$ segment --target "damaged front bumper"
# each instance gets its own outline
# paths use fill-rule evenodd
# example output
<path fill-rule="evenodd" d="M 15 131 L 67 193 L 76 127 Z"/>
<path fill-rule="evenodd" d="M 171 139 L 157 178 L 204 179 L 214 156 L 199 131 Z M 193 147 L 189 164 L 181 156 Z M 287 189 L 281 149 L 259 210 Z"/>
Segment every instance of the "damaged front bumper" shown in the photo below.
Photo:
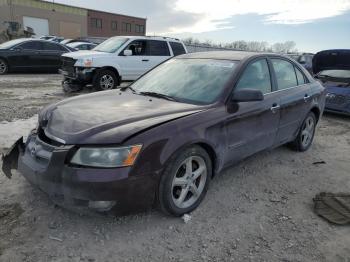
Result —
<path fill-rule="evenodd" d="M 20 152 L 24 152 L 25 146 L 23 141 L 23 137 L 21 137 L 12 145 L 8 152 L 4 155 L 2 155 L 2 160 L 3 164 L 2 166 L 2 170 L 6 176 L 10 179 L 12 176 L 12 169 L 17 169 L 18 167 L 18 160 L 20 153 Z"/>
<path fill-rule="evenodd" d="M 115 168 L 89 168 L 73 166 L 69 164 L 69 160 L 77 148 L 73 145 L 52 145 L 45 142 L 36 134 L 31 134 L 25 144 L 22 138 L 18 139 L 11 148 L 8 153 L 3 156 L 3 161 L 2 170 L 8 178 L 12 177 L 11 169 L 16 169 L 32 184 L 48 194 L 51 199 L 57 204 L 69 209 L 81 209 L 90 208 L 100 211 L 106 211 L 112 208 L 118 213 L 124 214 L 134 211 L 144 210 L 152 206 L 154 202 L 157 180 L 156 174 L 139 174 L 130 175 L 131 167 Z"/>

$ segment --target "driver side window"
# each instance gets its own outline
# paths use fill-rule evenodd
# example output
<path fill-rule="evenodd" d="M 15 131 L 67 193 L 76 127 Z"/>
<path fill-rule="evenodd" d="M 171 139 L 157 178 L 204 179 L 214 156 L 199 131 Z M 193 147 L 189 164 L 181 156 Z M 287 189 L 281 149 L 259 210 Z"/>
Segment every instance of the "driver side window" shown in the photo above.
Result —
<path fill-rule="evenodd" d="M 133 56 L 145 56 L 146 54 L 146 41 L 138 40 L 130 43 L 126 48 L 126 50 L 131 50 Z"/>
<path fill-rule="evenodd" d="M 270 74 L 268 66 L 267 61 L 266 59 L 261 59 L 259 60 L 254 62 L 248 65 L 240 78 L 238 83 L 235 88 L 235 90 L 246 89 L 254 89 L 259 90 L 264 94 L 271 92 L 271 83 Z"/>

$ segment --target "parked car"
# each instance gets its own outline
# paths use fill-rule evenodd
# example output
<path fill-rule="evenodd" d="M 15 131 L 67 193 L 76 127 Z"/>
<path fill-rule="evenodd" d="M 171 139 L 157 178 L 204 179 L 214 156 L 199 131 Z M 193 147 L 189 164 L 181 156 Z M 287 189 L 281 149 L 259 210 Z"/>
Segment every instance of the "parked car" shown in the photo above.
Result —
<path fill-rule="evenodd" d="M 150 207 L 155 201 L 165 212 L 177 216 L 193 211 L 204 198 L 211 179 L 224 168 L 262 150 L 290 143 L 298 151 L 307 151 L 312 143 L 316 126 L 323 112 L 325 99 L 324 87 L 303 68 L 285 56 L 232 51 L 199 53 L 183 55 L 165 62 L 140 78 L 129 86 L 118 90 L 112 90 L 67 99 L 47 107 L 40 112 L 38 127 L 31 132 L 26 142 L 21 137 L 4 158 L 2 170 L 11 178 L 11 168 L 17 168 L 30 181 L 47 193 L 61 204 L 67 203 L 104 211 L 114 209 Z"/>
<path fill-rule="evenodd" d="M 301 54 L 289 54 L 288 56 L 292 58 L 302 65 L 305 68 L 312 74 L 313 73 L 312 66 L 312 61 L 314 54 L 310 53 L 305 53 Z"/>
<path fill-rule="evenodd" d="M 85 42 L 74 42 L 72 43 L 68 43 L 67 46 L 78 51 L 81 50 L 90 50 L 96 47 L 98 45 L 96 44 Z"/>
<path fill-rule="evenodd" d="M 25 38 L 23 39 L 19 39 L 13 40 L 0 44 L 0 75 L 10 72 L 21 71 L 53 71 L 57 71 L 61 66 L 61 55 L 73 50 L 61 44 L 44 40 Z"/>
<path fill-rule="evenodd" d="M 77 42 L 92 43 L 93 43 L 93 42 L 83 39 L 77 38 L 79 39 L 65 39 L 61 42 L 60 43 L 65 45 Z"/>
<path fill-rule="evenodd" d="M 70 54 L 66 54 L 62 56 L 63 63 L 61 72 L 64 77 L 63 86 L 65 91 L 71 89 L 78 90 L 86 85 L 91 84 L 98 90 L 105 90 L 114 88 L 119 85 L 122 81 L 131 81 L 135 80 L 149 70 L 174 56 L 187 53 L 186 48 L 182 42 L 176 39 L 163 37 L 149 37 L 130 36 L 126 37 L 112 37 L 95 47 L 93 51 L 82 52 L 78 52 Z"/>
<path fill-rule="evenodd" d="M 315 78 L 319 79 L 323 84 L 326 88 L 326 101 L 325 110 L 330 112 L 350 115 L 350 49 L 345 50 L 326 50 L 319 52 L 314 56 L 313 61 L 313 67 Z"/>
<path fill-rule="evenodd" d="M 60 43 L 64 45 L 66 45 L 72 42 L 74 40 L 72 39 L 65 39 L 60 42 Z"/>
<path fill-rule="evenodd" d="M 41 36 L 39 39 L 50 41 L 56 42 L 59 43 L 63 41 L 64 39 L 64 37 L 54 36 L 55 35 L 50 35 L 48 36 Z"/>

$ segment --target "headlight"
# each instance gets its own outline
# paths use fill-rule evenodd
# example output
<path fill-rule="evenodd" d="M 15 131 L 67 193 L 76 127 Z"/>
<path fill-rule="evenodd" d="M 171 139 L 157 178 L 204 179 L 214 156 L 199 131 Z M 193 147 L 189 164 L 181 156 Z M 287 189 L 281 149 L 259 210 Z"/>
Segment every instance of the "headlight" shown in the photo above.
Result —
<path fill-rule="evenodd" d="M 71 160 L 71 163 L 84 166 L 99 167 L 104 167 L 108 168 L 115 167 L 124 167 L 133 165 L 140 151 L 141 151 L 142 145 L 135 145 L 127 147 L 107 148 L 80 148 L 75 154 Z"/>
<path fill-rule="evenodd" d="M 87 58 L 83 59 L 79 59 L 77 60 L 78 66 L 91 67 L 92 67 L 93 59 L 91 58 Z"/>

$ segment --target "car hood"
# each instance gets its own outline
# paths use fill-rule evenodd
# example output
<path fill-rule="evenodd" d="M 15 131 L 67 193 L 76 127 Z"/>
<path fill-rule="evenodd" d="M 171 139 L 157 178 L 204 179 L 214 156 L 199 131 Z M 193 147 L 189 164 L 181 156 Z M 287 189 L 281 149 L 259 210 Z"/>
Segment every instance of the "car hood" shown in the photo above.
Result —
<path fill-rule="evenodd" d="M 122 143 L 130 137 L 142 131 L 172 120 L 176 119 L 205 110 L 206 107 L 170 101 L 162 99 L 134 94 L 130 90 L 124 91 L 112 90 L 103 92 L 89 94 L 67 99 L 47 107 L 42 110 L 39 115 L 39 123 L 48 137 L 59 142 L 66 144 L 101 144 Z"/>
<path fill-rule="evenodd" d="M 313 58 L 313 70 L 314 74 L 316 74 L 324 70 L 331 70 L 342 69 L 347 70 L 345 69 L 350 69 L 350 50 L 344 49 L 340 49 L 342 50 L 325 50 L 317 53 Z"/>
<path fill-rule="evenodd" d="M 61 56 L 68 57 L 75 59 L 92 58 L 106 57 L 110 57 L 112 55 L 111 53 L 101 52 L 90 50 L 86 50 L 82 51 L 76 51 L 69 53 L 64 54 Z"/>

